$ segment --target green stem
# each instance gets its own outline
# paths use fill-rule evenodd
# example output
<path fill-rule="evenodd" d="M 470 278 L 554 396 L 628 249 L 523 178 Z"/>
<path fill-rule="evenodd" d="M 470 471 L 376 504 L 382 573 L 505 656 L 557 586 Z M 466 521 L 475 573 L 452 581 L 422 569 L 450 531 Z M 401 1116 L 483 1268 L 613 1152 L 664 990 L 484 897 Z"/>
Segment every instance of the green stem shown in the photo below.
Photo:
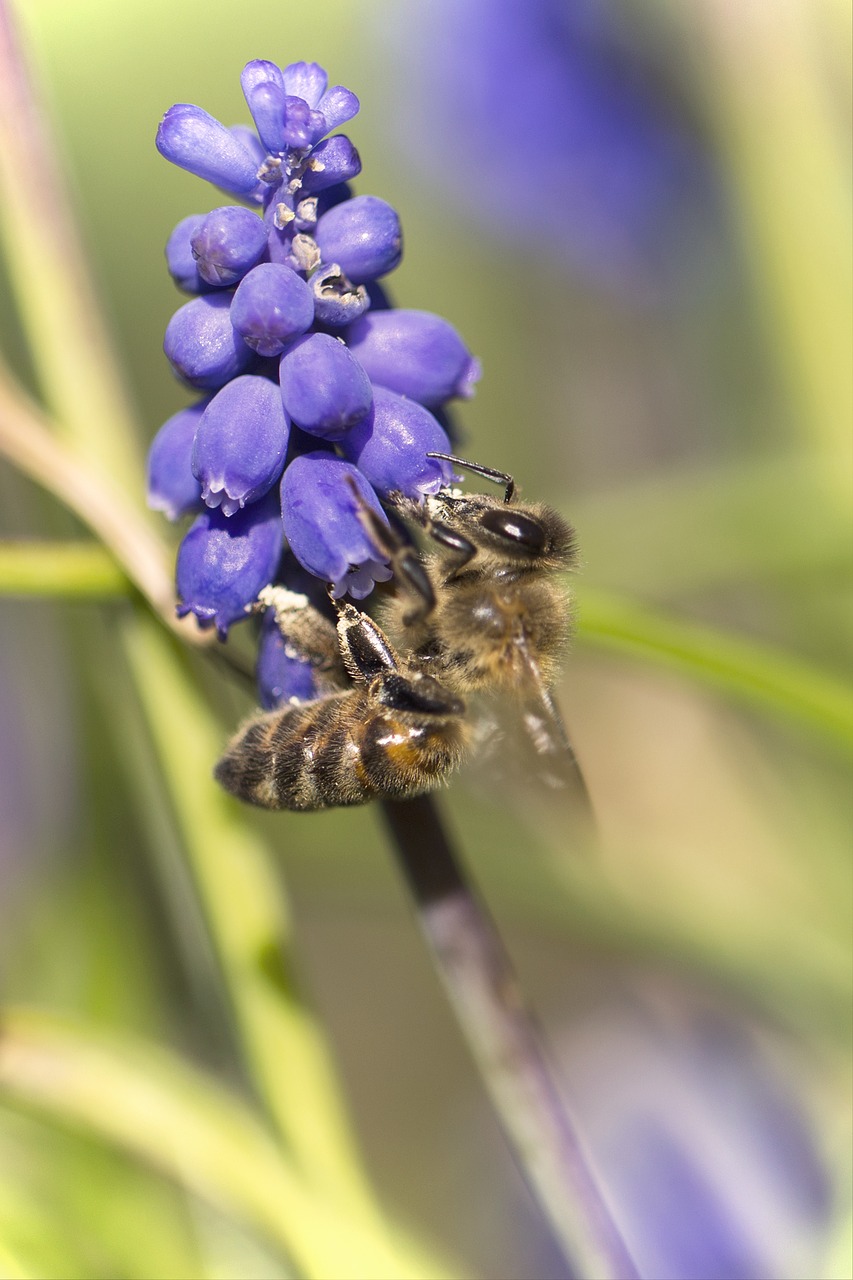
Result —
<path fill-rule="evenodd" d="M 281 884 L 272 872 L 266 852 L 237 805 L 214 784 L 210 769 L 224 746 L 222 734 L 206 705 L 194 692 L 166 634 L 148 616 L 126 620 L 122 636 L 189 861 L 214 948 L 217 953 L 251 1073 L 262 1098 L 299 1164 L 319 1187 L 361 1221 L 372 1226 L 377 1242 L 388 1236 L 362 1169 L 334 1076 L 328 1047 L 315 1021 L 303 1003 L 294 982 L 289 923 Z M 388 1249 L 400 1276 L 422 1273 L 422 1260 L 402 1246 Z"/>
<path fill-rule="evenodd" d="M 5 243 L 7 266 L 32 359 L 44 398 L 68 440 L 72 440 L 127 493 L 135 496 L 141 489 L 141 464 L 131 413 L 115 355 L 100 311 L 63 176 L 61 153 L 54 142 L 22 49 L 9 3 L 0 0 L 0 235 Z M 33 199 L 33 183 L 38 187 L 38 198 Z"/>
<path fill-rule="evenodd" d="M 848 124 L 827 86 L 826 55 L 831 37 L 820 29 L 826 6 L 802 0 L 796 3 L 734 5 L 728 0 L 707 0 L 701 6 L 684 6 L 696 21 L 705 52 L 707 116 L 717 130 L 721 156 L 735 179 L 729 195 L 744 243 L 744 259 L 753 272 L 760 293 L 761 313 L 771 326 L 772 349 L 778 352 L 780 377 L 789 388 L 802 426 L 825 451 L 828 474 L 847 488 L 850 472 L 850 424 L 853 408 L 850 362 L 853 260 L 851 256 Z"/>
<path fill-rule="evenodd" d="M 158 614 L 191 641 L 208 642 L 210 637 L 201 637 L 197 627 L 177 624 L 174 612 L 174 591 L 167 547 L 109 477 L 81 458 L 75 449 L 55 437 L 41 411 L 16 383 L 0 361 L 0 452 L 20 470 L 46 489 L 80 518 L 105 545 Z"/>
<path fill-rule="evenodd" d="M 433 961 L 518 1164 L 570 1267 L 579 1280 L 636 1280 L 637 1271 L 594 1176 L 543 1049 L 540 1036 L 493 920 L 470 886 L 461 865 L 449 843 L 432 797 L 422 796 L 410 801 L 384 801 L 382 810 Z"/>
<path fill-rule="evenodd" d="M 62 597 L 68 599 L 103 599 L 128 596 L 131 583 L 107 549 L 95 542 L 64 541 L 60 542 L 12 540 L 0 542 L 0 594 L 16 596 Z"/>
<path fill-rule="evenodd" d="M 29 1010 L 5 1009 L 0 1040 L 0 1089 L 12 1102 L 33 1107 L 125 1149 L 257 1229 L 295 1261 L 303 1274 L 322 1280 L 363 1280 L 368 1276 L 397 1280 L 403 1273 L 375 1237 L 371 1226 L 350 1216 L 345 1208 L 309 1187 L 256 1117 L 232 1094 L 167 1051 L 128 1038 L 108 1035 L 65 1018 Z"/>
<path fill-rule="evenodd" d="M 578 641 L 585 645 L 654 663 L 706 684 L 737 700 L 776 713 L 822 734 L 847 751 L 853 751 L 853 694 L 846 685 L 802 661 L 764 645 L 653 611 L 620 597 L 585 590 L 581 593 Z"/>

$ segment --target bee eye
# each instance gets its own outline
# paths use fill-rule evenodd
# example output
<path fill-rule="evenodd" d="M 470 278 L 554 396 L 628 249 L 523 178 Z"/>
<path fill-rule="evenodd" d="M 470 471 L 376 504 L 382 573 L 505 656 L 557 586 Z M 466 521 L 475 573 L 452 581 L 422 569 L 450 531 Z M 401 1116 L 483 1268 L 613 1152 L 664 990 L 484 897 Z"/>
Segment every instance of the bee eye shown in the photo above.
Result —
<path fill-rule="evenodd" d="M 524 550 L 534 555 L 543 553 L 547 543 L 547 534 L 541 522 L 512 509 L 495 508 L 484 513 L 481 520 L 482 527 Z"/>

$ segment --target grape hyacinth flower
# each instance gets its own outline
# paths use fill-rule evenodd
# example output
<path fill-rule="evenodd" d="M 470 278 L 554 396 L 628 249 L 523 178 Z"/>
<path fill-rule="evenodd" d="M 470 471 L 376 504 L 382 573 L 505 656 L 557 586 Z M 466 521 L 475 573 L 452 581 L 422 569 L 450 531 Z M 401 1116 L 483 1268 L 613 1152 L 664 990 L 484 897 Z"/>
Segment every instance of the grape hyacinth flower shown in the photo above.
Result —
<path fill-rule="evenodd" d="M 517 253 L 520 224 L 507 211 L 507 157 L 524 156 L 527 219 L 536 228 L 528 247 L 552 268 L 561 262 L 594 287 L 639 300 L 695 284 L 704 254 L 719 239 L 723 194 L 709 148 L 678 103 L 676 78 L 650 58 L 651 42 L 634 34 L 644 10 L 600 0 L 437 0 L 431 6 L 391 6 L 376 10 L 378 35 L 391 49 L 390 61 L 405 89 L 392 125 L 403 162 L 414 161 L 431 186 Z"/>
<path fill-rule="evenodd" d="M 384 519 L 381 499 L 398 490 L 417 501 L 453 480 L 451 464 L 426 455 L 451 448 L 443 423 L 448 400 L 472 395 L 480 367 L 452 326 L 439 315 L 393 308 L 379 281 L 398 266 L 403 251 L 400 218 L 388 203 L 375 195 L 355 194 L 349 183 L 361 172 L 361 159 L 349 138 L 335 131 L 358 113 L 358 98 L 344 86 L 329 86 L 325 70 L 316 63 L 254 60 L 243 69 L 241 83 L 252 123 L 226 127 L 198 106 L 178 103 L 165 113 L 155 141 L 162 156 L 228 194 L 178 222 L 165 247 L 171 279 L 191 298 L 173 314 L 163 347 L 177 378 L 205 397 L 174 414 L 157 433 L 149 456 L 149 504 L 173 519 L 196 513 L 179 549 L 177 567 L 178 613 L 191 614 L 225 638 L 231 626 L 257 612 L 258 593 L 271 584 L 302 591 L 295 579 L 307 574 L 320 593 L 362 599 L 392 574 L 384 556 L 370 541 L 361 523 L 355 493 Z M 261 624 L 258 676 L 262 704 L 320 696 L 315 675 L 283 641 L 267 614 Z"/>

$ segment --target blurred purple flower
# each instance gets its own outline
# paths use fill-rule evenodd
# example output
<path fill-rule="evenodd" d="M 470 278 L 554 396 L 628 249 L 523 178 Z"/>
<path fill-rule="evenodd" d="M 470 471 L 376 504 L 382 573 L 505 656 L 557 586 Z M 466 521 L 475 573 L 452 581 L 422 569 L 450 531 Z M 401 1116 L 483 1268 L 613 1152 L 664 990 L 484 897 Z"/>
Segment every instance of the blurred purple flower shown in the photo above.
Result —
<path fill-rule="evenodd" d="M 389 25 L 383 16 L 383 37 L 394 41 L 395 64 L 405 79 L 405 91 L 395 97 L 395 120 L 403 152 L 480 221 L 487 220 L 493 232 L 511 242 L 514 252 L 559 255 L 592 283 L 630 292 L 658 289 L 677 274 L 707 236 L 709 213 L 719 201 L 709 154 L 678 107 L 664 71 L 651 64 L 649 46 L 634 37 L 621 6 L 607 0 L 438 0 L 426 9 L 407 3 Z"/>
<path fill-rule="evenodd" d="M 565 1071 L 586 1139 L 629 1248 L 642 1275 L 661 1280 L 795 1280 L 818 1273 L 832 1207 L 829 1180 L 792 1075 L 766 1035 L 721 1002 L 658 980 L 573 1026 L 563 1039 Z"/>

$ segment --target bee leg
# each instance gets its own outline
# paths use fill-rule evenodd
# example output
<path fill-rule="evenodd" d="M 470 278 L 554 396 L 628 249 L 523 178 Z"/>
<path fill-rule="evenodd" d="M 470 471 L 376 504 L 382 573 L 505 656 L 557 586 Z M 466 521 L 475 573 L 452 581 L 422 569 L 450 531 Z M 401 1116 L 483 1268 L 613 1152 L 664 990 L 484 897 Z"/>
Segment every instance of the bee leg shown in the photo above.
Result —
<path fill-rule="evenodd" d="M 408 626 L 423 620 L 434 610 L 436 601 L 431 581 L 416 546 L 406 538 L 404 532 L 388 525 L 357 495 L 359 520 L 379 552 L 390 560 L 394 575 L 413 600 L 413 609 L 404 616 L 403 623 Z"/>
<path fill-rule="evenodd" d="M 334 603 L 338 613 L 337 636 L 341 659 L 348 673 L 355 683 L 367 684 L 380 674 L 398 670 L 400 665 L 398 656 L 385 634 L 375 621 L 352 605 L 335 599 Z"/>
<path fill-rule="evenodd" d="M 469 563 L 477 553 L 477 547 L 468 539 L 454 530 L 449 525 L 429 519 L 424 526 L 429 535 L 438 545 L 454 554 L 455 560 L 450 570 L 445 577 L 445 582 L 453 581 Z"/>
<path fill-rule="evenodd" d="M 288 650 L 324 676 L 327 683 L 334 688 L 345 688 L 346 680 L 335 625 L 313 606 L 307 596 L 293 592 L 281 585 L 271 585 L 262 589 L 258 597 L 259 608 L 273 610 L 276 623 Z"/>
<path fill-rule="evenodd" d="M 433 518 L 429 511 L 429 498 L 423 506 L 399 493 L 390 495 L 397 514 L 420 526 L 429 537 L 445 550 L 453 553 L 454 557 L 450 570 L 443 581 L 449 582 L 456 578 L 477 553 L 477 547 L 467 538 L 455 530 L 451 525 Z M 419 620 L 427 615 L 422 613 L 403 620 L 408 622 Z"/>

